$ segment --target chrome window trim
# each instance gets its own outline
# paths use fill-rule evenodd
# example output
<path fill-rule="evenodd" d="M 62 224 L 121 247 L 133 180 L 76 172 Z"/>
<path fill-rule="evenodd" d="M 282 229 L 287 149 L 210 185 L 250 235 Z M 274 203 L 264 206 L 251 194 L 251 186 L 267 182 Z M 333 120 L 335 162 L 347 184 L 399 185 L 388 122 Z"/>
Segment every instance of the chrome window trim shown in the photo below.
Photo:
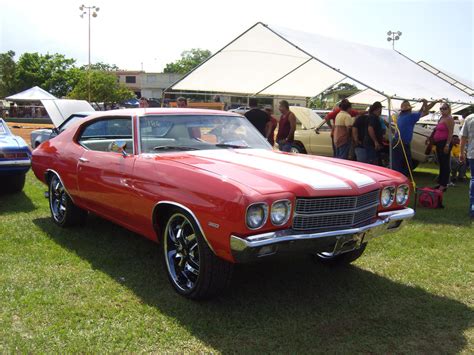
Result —
<path fill-rule="evenodd" d="M 134 138 L 133 116 L 130 116 L 126 115 L 124 116 L 101 116 L 87 122 L 89 124 L 81 125 L 80 128 L 80 132 L 75 142 L 87 151 L 96 152 L 109 153 L 120 154 L 122 153 L 104 151 L 94 150 L 90 149 L 83 145 L 80 141 L 82 134 L 85 128 L 95 123 L 99 122 L 103 120 L 121 119 L 125 119 L 129 118 L 131 120 L 132 128 L 131 132 L 132 134 L 132 151 L 131 155 L 137 155 L 135 151 Z"/>

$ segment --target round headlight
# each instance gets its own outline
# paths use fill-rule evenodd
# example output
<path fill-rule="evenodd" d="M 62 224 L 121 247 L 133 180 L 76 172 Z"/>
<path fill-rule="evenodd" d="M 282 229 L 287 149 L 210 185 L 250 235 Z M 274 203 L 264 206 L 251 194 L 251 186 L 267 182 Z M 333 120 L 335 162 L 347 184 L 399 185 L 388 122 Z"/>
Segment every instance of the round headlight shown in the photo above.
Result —
<path fill-rule="evenodd" d="M 272 224 L 277 225 L 277 226 L 285 224 L 288 220 L 290 216 L 291 212 L 291 202 L 288 200 L 280 200 L 282 201 L 277 201 L 272 204 L 271 211 L 271 220 Z"/>
<path fill-rule="evenodd" d="M 381 201 L 382 207 L 386 208 L 390 206 L 391 206 L 394 201 L 395 195 L 395 187 L 391 186 L 387 187 L 386 187 L 382 190 L 381 197 Z"/>
<path fill-rule="evenodd" d="M 246 221 L 247 227 L 250 229 L 257 229 L 261 227 L 266 221 L 268 214 L 268 208 L 267 204 L 263 203 L 258 203 L 251 205 L 247 208 Z"/>
<path fill-rule="evenodd" d="M 408 185 L 404 185 L 406 184 L 398 186 L 396 194 L 396 201 L 398 205 L 403 205 L 407 202 L 409 195 L 409 189 Z"/>

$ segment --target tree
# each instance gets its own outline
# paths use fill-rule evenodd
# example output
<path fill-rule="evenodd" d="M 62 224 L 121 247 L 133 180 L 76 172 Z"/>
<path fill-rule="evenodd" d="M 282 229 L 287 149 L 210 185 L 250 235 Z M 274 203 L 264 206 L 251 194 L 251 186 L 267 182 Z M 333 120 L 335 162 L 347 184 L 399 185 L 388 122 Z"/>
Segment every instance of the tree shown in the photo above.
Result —
<path fill-rule="evenodd" d="M 109 71 L 116 71 L 120 70 L 118 66 L 114 64 L 110 64 L 101 62 L 96 62 L 98 63 L 93 63 L 92 62 L 90 70 Z M 84 65 L 79 68 L 86 71 L 88 69 L 88 65 Z"/>
<path fill-rule="evenodd" d="M 166 64 L 164 69 L 164 73 L 173 73 L 186 74 L 211 56 L 211 52 L 209 50 L 205 50 L 197 48 L 192 49 L 181 53 L 181 59 L 171 63 Z"/>
<path fill-rule="evenodd" d="M 39 86 L 54 95 L 60 97 L 65 96 L 72 88 L 72 84 L 78 79 L 73 77 L 78 72 L 70 70 L 74 69 L 75 60 L 67 58 L 61 54 L 48 54 L 44 55 L 37 53 L 23 53 L 20 57 L 16 65 L 15 77 L 16 79 L 16 91 L 20 91 L 25 90 L 34 86 Z"/>
<path fill-rule="evenodd" d="M 10 51 L 4 53 L 0 53 L 0 97 L 5 97 L 14 94 L 16 89 L 16 85 L 17 85 L 15 76 L 16 66 L 15 59 L 14 61 L 15 52 L 10 50 Z"/>
<path fill-rule="evenodd" d="M 94 102 L 115 103 L 124 101 L 135 97 L 135 94 L 122 84 L 118 83 L 115 75 L 105 71 L 94 70 L 90 72 L 90 79 L 91 101 Z M 88 85 L 88 73 L 84 70 L 79 70 L 79 79 L 73 90 L 69 93 L 68 97 L 74 99 L 79 99 L 88 100 L 89 96 Z"/>

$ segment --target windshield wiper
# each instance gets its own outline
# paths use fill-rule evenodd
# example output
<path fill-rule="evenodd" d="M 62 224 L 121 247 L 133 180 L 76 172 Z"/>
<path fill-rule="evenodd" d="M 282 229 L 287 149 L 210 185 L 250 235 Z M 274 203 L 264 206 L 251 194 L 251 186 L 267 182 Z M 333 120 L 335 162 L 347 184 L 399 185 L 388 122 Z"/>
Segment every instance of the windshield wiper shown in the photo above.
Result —
<path fill-rule="evenodd" d="M 195 147 L 183 146 L 164 145 L 160 146 L 156 146 L 152 149 L 157 151 L 162 150 L 164 151 L 169 150 L 187 151 L 188 150 L 197 150 L 199 149 Z"/>
<path fill-rule="evenodd" d="M 214 145 L 217 147 L 228 148 L 235 148 L 240 149 L 244 148 L 248 148 L 250 147 L 246 146 L 231 144 L 222 143 L 218 143 Z"/>

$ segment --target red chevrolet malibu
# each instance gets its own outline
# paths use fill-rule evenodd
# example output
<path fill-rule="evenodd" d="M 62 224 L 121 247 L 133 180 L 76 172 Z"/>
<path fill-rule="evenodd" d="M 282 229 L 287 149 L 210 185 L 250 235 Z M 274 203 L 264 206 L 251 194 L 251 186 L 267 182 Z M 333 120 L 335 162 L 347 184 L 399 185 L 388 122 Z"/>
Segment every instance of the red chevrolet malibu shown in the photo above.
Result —
<path fill-rule="evenodd" d="M 277 254 L 293 251 L 312 254 L 317 261 L 333 264 L 350 263 L 362 255 L 369 240 L 400 227 L 402 221 L 415 215 L 407 206 L 410 191 L 407 179 L 397 172 L 375 166 L 330 158 L 275 152 L 253 126 L 241 115 L 220 111 L 152 108 L 100 112 L 72 124 L 58 136 L 42 144 L 33 152 L 32 167 L 35 175 L 49 187 L 48 197 L 53 222 L 62 227 L 84 223 L 87 213 L 92 212 L 161 244 L 161 253 L 171 285 L 180 294 L 193 299 L 208 297 L 222 290 L 229 283 L 233 263 L 249 262 Z"/>

